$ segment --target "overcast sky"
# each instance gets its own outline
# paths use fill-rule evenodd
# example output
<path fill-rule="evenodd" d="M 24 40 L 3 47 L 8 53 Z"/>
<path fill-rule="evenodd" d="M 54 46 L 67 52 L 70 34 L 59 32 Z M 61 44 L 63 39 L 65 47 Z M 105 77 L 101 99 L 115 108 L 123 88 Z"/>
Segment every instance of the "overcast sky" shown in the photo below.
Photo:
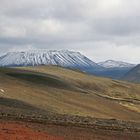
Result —
<path fill-rule="evenodd" d="M 0 54 L 8 51 L 12 51 L 28 49 L 42 48 L 55 50 L 60 49 L 79 51 L 96 62 L 97 62 L 109 59 L 120 60 L 133 63 L 140 63 L 140 0 L 0 0 Z"/>

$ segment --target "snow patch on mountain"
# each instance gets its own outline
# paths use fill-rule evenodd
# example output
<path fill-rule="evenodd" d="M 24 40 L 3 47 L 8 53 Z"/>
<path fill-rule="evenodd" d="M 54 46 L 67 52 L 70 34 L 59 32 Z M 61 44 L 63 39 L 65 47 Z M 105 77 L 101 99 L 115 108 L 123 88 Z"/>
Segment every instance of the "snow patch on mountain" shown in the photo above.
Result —
<path fill-rule="evenodd" d="M 125 68 L 134 67 L 137 65 L 133 64 L 132 64 L 120 61 L 108 60 L 107 61 L 99 62 L 98 65 L 99 65 L 106 68 Z"/>

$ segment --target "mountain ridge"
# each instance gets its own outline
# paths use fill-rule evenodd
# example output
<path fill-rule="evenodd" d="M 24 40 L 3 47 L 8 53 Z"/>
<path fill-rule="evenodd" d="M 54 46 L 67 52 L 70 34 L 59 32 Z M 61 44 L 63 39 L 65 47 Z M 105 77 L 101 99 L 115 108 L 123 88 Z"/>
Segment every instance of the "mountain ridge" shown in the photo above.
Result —
<path fill-rule="evenodd" d="M 138 64 L 138 65 L 126 73 L 121 79 L 126 81 L 136 83 L 140 83 L 140 64 Z"/>

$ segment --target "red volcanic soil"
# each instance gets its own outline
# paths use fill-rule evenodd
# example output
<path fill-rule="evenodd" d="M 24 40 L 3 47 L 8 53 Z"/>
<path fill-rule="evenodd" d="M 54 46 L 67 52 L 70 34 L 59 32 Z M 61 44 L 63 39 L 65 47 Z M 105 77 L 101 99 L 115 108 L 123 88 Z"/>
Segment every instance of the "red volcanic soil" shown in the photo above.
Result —
<path fill-rule="evenodd" d="M 6 121 L 0 120 L 0 140 L 136 140 L 140 139 L 140 133 L 131 133 L 116 131 L 112 131 L 106 130 L 108 131 L 100 130 L 96 130 L 89 128 L 85 128 L 70 126 L 57 125 L 45 124 L 34 123 L 24 122 Z"/>
<path fill-rule="evenodd" d="M 22 124 L 11 122 L 0 122 L 0 140 L 63 140 L 62 138 L 54 136 L 52 136 L 45 132 L 38 132 L 32 129 L 27 127 L 28 126 L 25 126 Z"/>

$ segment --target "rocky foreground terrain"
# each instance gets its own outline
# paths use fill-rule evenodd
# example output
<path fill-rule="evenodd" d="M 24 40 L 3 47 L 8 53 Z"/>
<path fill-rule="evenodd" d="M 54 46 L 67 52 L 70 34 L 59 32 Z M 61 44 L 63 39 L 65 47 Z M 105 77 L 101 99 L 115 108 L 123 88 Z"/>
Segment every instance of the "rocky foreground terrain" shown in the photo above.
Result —
<path fill-rule="evenodd" d="M 100 119 L 88 117 L 71 116 L 63 115 L 59 115 L 55 114 L 54 116 L 50 115 L 52 116 L 47 115 L 46 117 L 32 115 L 34 116 L 28 116 L 21 114 L 16 115 L 1 113 L 0 116 L 0 138 L 3 140 L 26 140 L 27 138 L 31 140 L 39 140 L 37 139 L 46 140 L 107 140 L 125 140 L 136 140 L 140 139 L 140 123 L 132 122 L 128 121 L 124 121 L 112 119 Z"/>
<path fill-rule="evenodd" d="M 120 140 L 139 140 L 140 138 L 140 86 L 138 85 L 120 81 L 97 77 L 80 72 L 76 70 L 72 70 L 54 66 L 41 66 L 37 67 L 6 68 L 0 68 L 0 140 L 49 140 Z"/>

